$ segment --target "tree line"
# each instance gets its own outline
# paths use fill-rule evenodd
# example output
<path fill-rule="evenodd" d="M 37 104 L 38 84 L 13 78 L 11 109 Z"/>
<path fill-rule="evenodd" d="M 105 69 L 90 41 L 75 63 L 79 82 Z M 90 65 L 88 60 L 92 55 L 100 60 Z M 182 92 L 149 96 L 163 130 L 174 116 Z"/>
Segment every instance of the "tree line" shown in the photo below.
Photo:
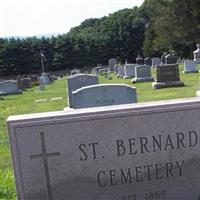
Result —
<path fill-rule="evenodd" d="M 31 73 L 41 72 L 40 51 L 42 50 L 46 58 L 45 63 L 45 71 L 53 71 L 86 67 L 93 67 L 99 64 L 107 65 L 109 58 L 117 58 L 119 62 L 124 63 L 126 59 L 130 62 L 134 62 L 139 53 L 144 57 L 160 56 L 173 50 L 179 56 L 187 58 L 191 58 L 196 43 L 200 41 L 200 0 L 145 0 L 143 4 L 139 7 L 135 7 L 118 11 L 108 16 L 96 19 L 92 18 L 84 21 L 78 26 L 71 29 L 68 33 L 56 37 L 44 38 L 46 37 L 39 38 L 35 37 L 23 38 L 12 38 L 6 39 L 0 38 L 0 75 L 26 74 Z"/>

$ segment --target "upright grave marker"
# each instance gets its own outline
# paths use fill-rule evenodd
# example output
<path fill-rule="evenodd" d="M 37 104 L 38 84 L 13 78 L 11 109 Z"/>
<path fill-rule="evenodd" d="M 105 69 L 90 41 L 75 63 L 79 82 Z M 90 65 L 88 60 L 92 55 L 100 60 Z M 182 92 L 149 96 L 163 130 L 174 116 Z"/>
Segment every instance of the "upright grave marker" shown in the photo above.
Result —
<path fill-rule="evenodd" d="M 124 76 L 125 80 L 127 78 L 135 77 L 135 70 L 136 66 L 140 65 L 138 64 L 125 64 L 124 69 Z"/>
<path fill-rule="evenodd" d="M 73 99 L 72 92 L 82 87 L 92 85 L 98 84 L 98 76 L 94 75 L 84 74 L 76 74 L 72 76 L 71 75 L 68 79 L 67 77 L 67 84 L 68 94 L 69 102 L 68 100 L 69 106 L 69 107 L 73 108 Z"/>
<path fill-rule="evenodd" d="M 135 71 L 135 78 L 132 79 L 132 83 L 139 82 L 151 82 L 155 80 L 153 79 L 155 78 L 151 77 L 151 67 L 147 65 L 139 65 L 141 66 L 136 66 Z"/>
<path fill-rule="evenodd" d="M 72 91 L 72 95 L 74 100 L 74 108 L 82 108 L 95 107 L 102 106 L 115 105 L 132 103 L 136 103 L 137 101 L 136 88 L 123 84 L 97 84 L 99 85 L 95 85 L 83 87 L 73 92 Z"/>
<path fill-rule="evenodd" d="M 75 110 L 14 116 L 8 118 L 8 127 L 17 192 L 18 199 L 23 200 L 64 200 L 68 199 L 73 200 L 122 200 L 126 199 L 137 200 L 161 199 L 168 200 L 198 200 L 200 196 L 200 192 L 199 188 L 200 182 L 200 131 L 199 127 L 200 111 L 200 99 L 177 100 L 151 103 L 147 104 L 135 104 Z"/>
<path fill-rule="evenodd" d="M 109 71 L 112 72 L 114 72 L 114 65 L 118 64 L 117 63 L 117 59 L 113 58 L 112 58 L 108 60 L 109 67 Z"/>
<path fill-rule="evenodd" d="M 156 80 L 152 85 L 154 89 L 158 89 L 168 87 L 180 87 L 184 86 L 184 84 L 181 80 L 180 82 L 179 71 L 179 69 L 178 64 L 167 64 L 163 65 L 157 65 L 156 68 Z"/>
<path fill-rule="evenodd" d="M 156 66 L 161 64 L 161 59 L 159 57 L 156 57 L 152 58 L 152 67 L 156 67 Z"/>
<path fill-rule="evenodd" d="M 118 67 L 118 72 L 117 77 L 123 77 L 125 75 L 124 66 L 123 67 L 122 65 Z"/>
<path fill-rule="evenodd" d="M 200 44 L 195 45 L 197 46 L 197 49 L 193 52 L 194 58 L 194 60 L 196 63 L 200 63 Z"/>
<path fill-rule="evenodd" d="M 22 92 L 19 88 L 17 82 L 18 81 L 12 80 L 8 80 L 0 82 L 0 95 L 4 95 L 15 94 L 22 93 Z"/>
<path fill-rule="evenodd" d="M 184 68 L 183 73 L 197 73 L 198 71 L 196 68 L 196 63 L 192 60 L 185 60 L 184 63 Z"/>

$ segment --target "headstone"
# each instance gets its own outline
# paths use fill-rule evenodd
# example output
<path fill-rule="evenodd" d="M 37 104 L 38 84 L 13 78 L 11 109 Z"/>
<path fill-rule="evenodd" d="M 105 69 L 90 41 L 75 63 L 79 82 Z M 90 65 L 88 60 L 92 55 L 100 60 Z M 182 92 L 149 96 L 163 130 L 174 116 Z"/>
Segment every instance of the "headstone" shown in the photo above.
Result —
<path fill-rule="evenodd" d="M 110 58 L 108 62 L 109 66 L 109 71 L 112 72 L 114 71 L 114 65 L 118 64 L 117 63 L 117 59 L 113 58 L 111 58 L 111 60 Z"/>
<path fill-rule="evenodd" d="M 127 78 L 135 77 L 135 69 L 137 65 L 138 67 L 138 64 L 125 64 L 124 69 L 124 76 L 125 80 Z"/>
<path fill-rule="evenodd" d="M 161 59 L 159 57 L 156 57 L 152 58 L 152 67 L 156 67 L 156 66 L 161 64 Z"/>
<path fill-rule="evenodd" d="M 6 95 L 13 94 L 17 94 L 22 92 L 19 88 L 17 82 L 18 81 L 12 80 L 8 80 L 0 82 L 0 95 Z"/>
<path fill-rule="evenodd" d="M 175 100 L 161 102 L 113 106 L 85 109 L 54 112 L 50 112 L 9 117 L 7 122 L 17 191 L 17 199 L 26 200 L 147 200 L 198 200 L 200 193 L 199 187 L 200 183 L 200 175 L 199 171 L 200 161 L 200 131 L 199 127 L 200 111 L 200 99 L 185 100 Z"/>
<path fill-rule="evenodd" d="M 69 100 L 68 98 L 69 107 L 73 108 L 73 102 L 72 91 L 74 91 L 82 87 L 85 87 L 86 86 L 98 84 L 98 76 L 94 75 L 78 74 L 74 74 L 76 75 L 71 76 L 68 78 L 67 79 L 68 96 Z"/>
<path fill-rule="evenodd" d="M 161 55 L 161 63 L 160 64 L 164 65 L 165 63 L 165 58 L 166 54 L 162 54 L 164 55 Z"/>
<path fill-rule="evenodd" d="M 177 62 L 177 56 L 176 56 L 172 54 L 169 54 L 165 56 L 165 64 L 176 64 Z"/>
<path fill-rule="evenodd" d="M 47 73 L 42 73 L 40 78 L 39 79 L 40 85 L 48 85 L 50 81 L 48 76 Z"/>
<path fill-rule="evenodd" d="M 137 99 L 136 90 L 136 88 L 122 84 L 97 84 L 99 85 L 95 85 L 83 87 L 77 90 L 72 92 L 72 93 L 74 100 L 74 107 L 75 109 L 82 108 L 95 107 L 102 106 L 115 105 L 132 103 L 136 103 Z"/>
<path fill-rule="evenodd" d="M 118 69 L 119 65 L 117 64 L 115 65 L 114 66 L 114 74 L 118 74 Z"/>
<path fill-rule="evenodd" d="M 30 79 L 31 77 L 32 86 L 36 86 L 39 85 L 39 77 L 36 75 L 31 75 Z"/>
<path fill-rule="evenodd" d="M 180 82 L 179 71 L 179 69 L 178 64 L 168 64 L 164 65 L 157 65 L 156 68 L 156 80 L 152 85 L 154 89 L 158 89 L 168 87 L 180 87 L 184 86 L 184 84 L 181 80 Z"/>
<path fill-rule="evenodd" d="M 152 66 L 152 59 L 149 57 L 145 58 L 144 61 L 145 65 Z"/>
<path fill-rule="evenodd" d="M 99 69 L 99 75 L 103 76 L 104 75 L 108 73 L 108 69 L 106 68 L 103 68 Z"/>
<path fill-rule="evenodd" d="M 136 78 L 132 79 L 132 83 L 139 82 L 151 82 L 155 80 L 153 79 L 155 78 L 151 77 L 151 67 L 146 65 L 139 65 L 141 66 L 136 66 L 135 71 L 135 77 Z"/>
<path fill-rule="evenodd" d="M 184 68 L 183 73 L 197 73 L 198 71 L 196 68 L 196 63 L 192 60 L 185 60 L 184 63 Z"/>
<path fill-rule="evenodd" d="M 50 74 L 48 74 L 50 84 L 51 82 L 51 85 L 54 81 L 54 76 Z"/>
<path fill-rule="evenodd" d="M 81 71 L 77 69 L 74 69 L 70 71 L 70 75 L 80 74 L 81 72 Z"/>
<path fill-rule="evenodd" d="M 104 66 L 97 66 L 95 69 L 96 75 L 99 75 L 99 70 L 104 68 L 102 67 Z"/>
<path fill-rule="evenodd" d="M 142 56 L 140 55 L 138 55 L 136 59 L 136 64 L 140 65 L 144 65 L 144 60 Z"/>
<path fill-rule="evenodd" d="M 32 83 L 31 78 L 23 78 L 22 80 L 23 86 L 25 89 L 30 88 L 32 87 Z"/>
<path fill-rule="evenodd" d="M 194 60 L 196 63 L 200 63 L 200 44 L 195 45 L 197 46 L 197 49 L 193 52 L 194 58 Z"/>
<path fill-rule="evenodd" d="M 125 74 L 124 69 L 124 65 L 123 67 L 122 65 L 118 67 L 118 72 L 117 77 L 124 77 Z"/>
<path fill-rule="evenodd" d="M 23 84 L 23 79 L 22 81 L 23 77 L 20 75 L 19 75 L 16 77 L 18 88 L 22 91 L 26 90 L 25 89 L 24 85 Z"/>

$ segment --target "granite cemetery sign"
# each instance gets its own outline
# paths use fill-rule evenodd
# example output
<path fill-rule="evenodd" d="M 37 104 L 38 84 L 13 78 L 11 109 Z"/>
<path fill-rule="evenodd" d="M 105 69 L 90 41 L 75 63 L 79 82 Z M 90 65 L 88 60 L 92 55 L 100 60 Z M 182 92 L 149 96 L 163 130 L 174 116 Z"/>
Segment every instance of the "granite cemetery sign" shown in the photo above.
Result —
<path fill-rule="evenodd" d="M 156 68 L 156 80 L 152 85 L 154 89 L 156 89 L 168 87 L 179 87 L 184 86 L 184 84 L 181 80 L 180 82 L 179 71 L 179 69 L 178 64 L 167 64 L 163 65 L 157 65 Z"/>
<path fill-rule="evenodd" d="M 73 102 L 72 91 L 74 91 L 82 87 L 92 85 L 98 84 L 98 76 L 94 75 L 82 74 L 77 74 L 70 76 L 67 80 L 68 95 L 69 99 L 69 107 L 73 108 Z"/>
<path fill-rule="evenodd" d="M 141 200 L 198 200 L 200 197 L 200 191 L 199 187 L 200 183 L 200 131 L 199 127 L 200 121 L 200 99 L 192 99 L 190 100 L 170 101 L 160 102 L 149 104 L 139 104 L 114 106 L 76 110 L 13 116 L 9 117 L 8 121 L 8 125 L 12 155 L 18 198 L 20 200 Z"/>
<path fill-rule="evenodd" d="M 136 88 L 123 84 L 97 84 L 99 85 L 94 85 L 83 87 L 77 90 L 72 92 L 73 100 L 74 98 L 74 103 L 73 108 L 80 108 L 95 107 L 102 106 L 115 105 L 132 103 L 136 103 L 137 101 Z"/>

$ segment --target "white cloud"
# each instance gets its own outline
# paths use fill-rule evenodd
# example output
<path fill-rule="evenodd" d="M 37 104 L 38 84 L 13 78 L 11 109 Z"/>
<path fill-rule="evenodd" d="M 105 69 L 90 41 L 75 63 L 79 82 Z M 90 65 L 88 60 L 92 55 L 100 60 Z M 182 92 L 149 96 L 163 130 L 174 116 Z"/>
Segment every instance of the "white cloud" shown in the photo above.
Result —
<path fill-rule="evenodd" d="M 2 0 L 0 7 L 0 36 L 10 35 L 25 36 L 35 35 L 39 34 L 48 33 L 64 33 L 68 32 L 70 28 L 78 25 L 84 20 L 88 18 L 95 17 L 101 17 L 109 14 L 120 9 L 127 8 L 131 8 L 136 5 L 141 5 L 143 0 L 93 0 Z"/>

